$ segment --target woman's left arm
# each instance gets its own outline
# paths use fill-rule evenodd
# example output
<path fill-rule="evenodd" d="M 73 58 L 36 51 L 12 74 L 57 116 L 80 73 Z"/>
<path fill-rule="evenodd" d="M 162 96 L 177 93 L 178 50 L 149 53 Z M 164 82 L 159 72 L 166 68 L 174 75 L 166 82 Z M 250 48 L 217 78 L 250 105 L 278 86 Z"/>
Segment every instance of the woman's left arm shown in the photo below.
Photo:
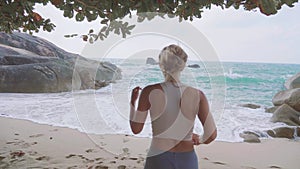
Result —
<path fill-rule="evenodd" d="M 140 96 L 138 106 L 136 111 L 135 106 L 135 104 L 139 94 L 140 87 L 135 87 L 132 91 L 130 105 L 130 125 L 131 129 L 134 134 L 137 134 L 141 132 L 144 126 L 145 121 L 150 107 L 149 98 L 149 87 L 145 87 L 142 91 Z"/>

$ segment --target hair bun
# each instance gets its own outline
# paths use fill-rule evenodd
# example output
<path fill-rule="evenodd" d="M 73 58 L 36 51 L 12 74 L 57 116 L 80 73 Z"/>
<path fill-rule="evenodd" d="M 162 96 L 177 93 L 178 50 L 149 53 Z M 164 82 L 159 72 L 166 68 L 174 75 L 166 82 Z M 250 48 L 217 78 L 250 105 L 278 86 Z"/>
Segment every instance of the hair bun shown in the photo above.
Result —
<path fill-rule="evenodd" d="M 165 77 L 167 76 L 171 76 L 172 78 L 172 74 L 182 71 L 184 69 L 186 61 L 188 56 L 187 55 L 182 48 L 176 45 L 172 44 L 164 48 L 163 49 L 159 55 L 159 63 L 161 68 L 164 73 Z"/>

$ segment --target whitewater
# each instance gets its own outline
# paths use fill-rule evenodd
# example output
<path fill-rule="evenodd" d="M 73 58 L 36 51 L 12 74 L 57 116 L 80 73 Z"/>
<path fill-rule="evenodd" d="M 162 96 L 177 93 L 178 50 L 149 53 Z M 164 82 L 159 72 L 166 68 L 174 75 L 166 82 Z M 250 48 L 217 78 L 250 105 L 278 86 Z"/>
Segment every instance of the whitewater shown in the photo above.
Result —
<path fill-rule="evenodd" d="M 122 69 L 123 79 L 118 81 L 98 90 L 91 90 L 75 91 L 59 93 L 0 93 L 0 116 L 20 119 L 24 119 L 43 124 L 73 128 L 83 132 L 97 134 L 127 134 L 132 135 L 130 129 L 128 120 L 129 112 L 129 100 L 131 89 L 137 86 L 144 87 L 149 84 L 158 83 L 163 81 L 163 77 L 159 69 L 158 65 L 146 65 L 144 61 L 138 62 L 130 62 L 119 59 L 109 60 L 114 63 Z M 217 140 L 223 141 L 236 142 L 242 141 L 239 134 L 245 131 L 253 131 L 268 139 L 268 135 L 263 131 L 277 127 L 286 126 L 284 123 L 270 123 L 271 113 L 266 113 L 264 109 L 272 106 L 272 97 L 278 92 L 284 89 L 284 83 L 287 79 L 300 71 L 300 66 L 295 64 L 246 63 L 225 62 L 221 63 L 222 71 L 212 71 L 216 67 L 211 67 L 204 63 L 191 61 L 187 64 L 199 64 L 201 68 L 186 68 L 182 75 L 182 82 L 200 89 L 206 93 L 211 104 L 212 112 L 216 119 L 218 130 L 218 135 Z M 145 137 L 151 137 L 151 125 L 148 117 L 145 127 L 142 133 L 136 136 Z M 255 104 L 261 107 L 257 109 L 250 109 L 239 105 L 248 103 Z M 203 131 L 198 119 L 196 122 L 195 132 L 201 134 Z M 214 109 L 215 104 L 215 100 L 220 101 L 220 105 L 221 109 Z M 220 90 L 213 88 L 224 88 L 223 93 L 213 93 Z M 220 85 L 218 81 L 222 81 L 225 83 Z M 219 95 L 223 97 L 212 98 Z"/>

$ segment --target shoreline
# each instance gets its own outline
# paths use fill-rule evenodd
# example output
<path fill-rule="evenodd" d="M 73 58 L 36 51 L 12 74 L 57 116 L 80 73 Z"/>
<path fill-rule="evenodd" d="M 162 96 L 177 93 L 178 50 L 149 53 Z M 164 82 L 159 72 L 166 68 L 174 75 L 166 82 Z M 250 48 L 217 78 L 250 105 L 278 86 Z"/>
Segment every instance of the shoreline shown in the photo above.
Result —
<path fill-rule="evenodd" d="M 99 169 L 103 168 L 143 168 L 146 155 L 151 139 L 126 135 L 116 134 L 108 135 L 110 134 L 99 135 L 82 133 L 75 129 L 71 129 L 66 127 L 59 127 L 35 123 L 28 120 L 21 120 L 8 117 L 0 117 L 1 132 L 0 137 L 0 168 L 33 168 L 87 168 L 91 169 L 95 168 Z M 211 144 L 196 146 L 195 149 L 198 156 L 199 169 L 240 169 L 253 169 L 282 168 L 291 169 L 299 167 L 298 157 L 300 156 L 300 141 L 284 139 L 262 139 L 260 143 L 252 143 L 238 142 L 234 143 L 228 142 L 216 141 Z"/>

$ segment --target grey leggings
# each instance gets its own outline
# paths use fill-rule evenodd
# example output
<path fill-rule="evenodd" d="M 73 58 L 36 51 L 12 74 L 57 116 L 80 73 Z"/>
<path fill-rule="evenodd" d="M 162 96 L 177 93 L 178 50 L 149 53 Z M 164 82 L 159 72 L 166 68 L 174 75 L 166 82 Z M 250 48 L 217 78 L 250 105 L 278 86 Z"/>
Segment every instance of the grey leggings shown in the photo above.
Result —
<path fill-rule="evenodd" d="M 147 157 L 144 169 L 198 169 L 198 163 L 197 156 L 194 150 L 193 151 L 187 152 L 169 152 L 167 151 L 157 155 L 153 156 Z"/>

